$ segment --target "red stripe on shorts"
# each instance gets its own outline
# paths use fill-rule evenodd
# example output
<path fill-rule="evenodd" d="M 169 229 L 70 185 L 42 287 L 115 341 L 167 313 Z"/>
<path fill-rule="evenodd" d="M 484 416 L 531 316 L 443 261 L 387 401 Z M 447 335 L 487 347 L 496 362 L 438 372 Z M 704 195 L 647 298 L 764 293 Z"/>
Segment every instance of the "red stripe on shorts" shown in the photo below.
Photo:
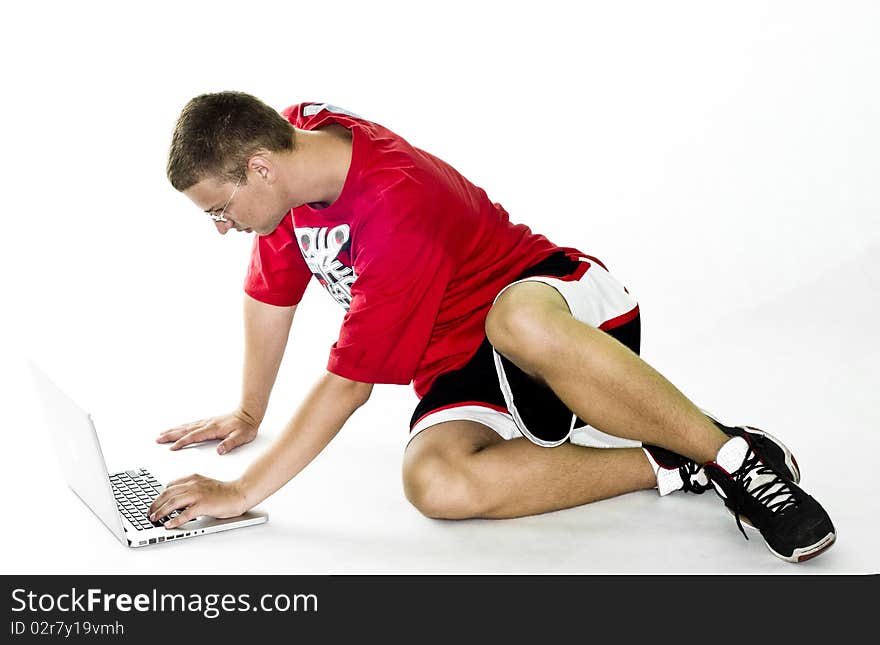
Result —
<path fill-rule="evenodd" d="M 599 326 L 599 330 L 608 331 L 614 329 L 631 321 L 639 314 L 639 308 L 637 304 L 631 311 L 606 321 Z"/>

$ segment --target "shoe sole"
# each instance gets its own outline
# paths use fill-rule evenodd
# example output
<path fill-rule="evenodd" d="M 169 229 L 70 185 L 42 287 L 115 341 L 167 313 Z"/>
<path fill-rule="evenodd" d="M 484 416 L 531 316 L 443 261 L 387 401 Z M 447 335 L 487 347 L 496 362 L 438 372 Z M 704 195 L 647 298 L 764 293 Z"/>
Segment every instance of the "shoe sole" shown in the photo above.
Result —
<path fill-rule="evenodd" d="M 775 555 L 786 562 L 797 563 L 804 562 L 813 558 L 821 554 L 832 546 L 836 540 L 836 534 L 831 532 L 811 546 L 795 549 L 791 556 L 785 556 L 775 551 L 765 542 L 768 549 Z"/>
<path fill-rule="evenodd" d="M 814 544 L 810 546 L 795 549 L 791 556 L 786 556 L 776 552 L 765 540 L 764 542 L 768 549 L 777 557 L 787 562 L 796 563 L 804 562 L 813 558 L 819 555 L 832 546 L 836 539 L 836 534 L 831 532 Z M 760 534 L 759 529 L 752 524 L 746 517 L 740 516 L 740 521 L 742 525 L 750 531 Z M 725 507 L 732 517 L 736 517 L 730 509 Z"/>

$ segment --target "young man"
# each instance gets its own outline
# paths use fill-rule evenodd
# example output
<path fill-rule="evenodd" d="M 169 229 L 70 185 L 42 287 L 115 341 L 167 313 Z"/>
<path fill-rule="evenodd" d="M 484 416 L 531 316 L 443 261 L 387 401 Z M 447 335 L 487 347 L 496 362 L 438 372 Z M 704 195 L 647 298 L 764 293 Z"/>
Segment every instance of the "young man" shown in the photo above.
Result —
<path fill-rule="evenodd" d="M 257 232 L 245 285 L 245 351 L 242 399 L 236 412 L 167 430 L 157 440 L 174 448 L 218 438 L 220 455 L 254 438 L 267 407 L 296 308 L 312 274 L 347 311 L 337 342 L 332 347 L 325 375 L 316 383 L 277 441 L 235 481 L 222 482 L 196 475 L 171 482 L 150 508 L 155 519 L 183 509 L 165 525 L 173 528 L 199 515 L 234 516 L 254 506 L 289 481 L 329 443 L 353 412 L 369 399 L 373 383 L 413 384 L 420 401 L 413 415 L 403 466 L 405 495 L 418 510 L 432 518 L 509 518 L 566 508 L 632 491 L 657 487 L 662 495 L 677 490 L 701 493 L 711 484 L 737 518 L 756 527 L 773 553 L 792 563 L 809 559 L 829 548 L 836 538 L 831 520 L 819 504 L 798 487 L 799 472 L 790 451 L 774 437 L 753 428 L 725 426 L 707 416 L 639 357 L 640 320 L 637 302 L 599 260 L 511 223 L 505 210 L 447 164 L 377 124 L 328 104 L 302 103 L 279 114 L 250 95 L 229 92 L 195 97 L 182 111 L 173 136 L 167 170 L 171 183 L 211 217 L 218 232 Z M 609 435 L 641 442 L 644 447 L 594 448 L 570 443 L 572 429 L 586 424 Z"/>

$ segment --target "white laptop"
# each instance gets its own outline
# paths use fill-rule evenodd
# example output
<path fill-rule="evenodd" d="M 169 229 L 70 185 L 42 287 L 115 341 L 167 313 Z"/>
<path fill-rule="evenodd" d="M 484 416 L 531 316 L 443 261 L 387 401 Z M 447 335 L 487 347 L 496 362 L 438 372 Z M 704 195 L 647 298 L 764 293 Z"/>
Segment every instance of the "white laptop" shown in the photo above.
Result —
<path fill-rule="evenodd" d="M 199 536 L 231 529 L 265 523 L 268 519 L 267 513 L 254 509 L 234 518 L 219 519 L 202 516 L 173 529 L 166 529 L 162 525 L 169 517 L 152 523 L 147 516 L 149 506 L 163 487 L 146 468 L 138 468 L 109 475 L 92 419 L 33 362 L 29 361 L 36 389 L 44 408 L 49 429 L 68 484 L 81 500 L 125 546 L 138 547 Z"/>

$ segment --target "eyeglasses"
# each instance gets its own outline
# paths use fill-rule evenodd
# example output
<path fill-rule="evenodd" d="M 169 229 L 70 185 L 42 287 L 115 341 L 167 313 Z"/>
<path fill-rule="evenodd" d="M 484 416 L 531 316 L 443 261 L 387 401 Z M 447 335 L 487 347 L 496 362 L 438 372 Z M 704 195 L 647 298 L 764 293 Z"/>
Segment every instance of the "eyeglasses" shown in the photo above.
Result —
<path fill-rule="evenodd" d="M 228 220 L 225 216 L 225 212 L 228 206 L 231 202 L 240 184 L 244 177 L 244 175 L 242 175 L 236 184 L 230 196 L 224 205 L 219 213 L 210 212 L 208 213 L 211 218 L 214 222 L 227 222 Z"/>

